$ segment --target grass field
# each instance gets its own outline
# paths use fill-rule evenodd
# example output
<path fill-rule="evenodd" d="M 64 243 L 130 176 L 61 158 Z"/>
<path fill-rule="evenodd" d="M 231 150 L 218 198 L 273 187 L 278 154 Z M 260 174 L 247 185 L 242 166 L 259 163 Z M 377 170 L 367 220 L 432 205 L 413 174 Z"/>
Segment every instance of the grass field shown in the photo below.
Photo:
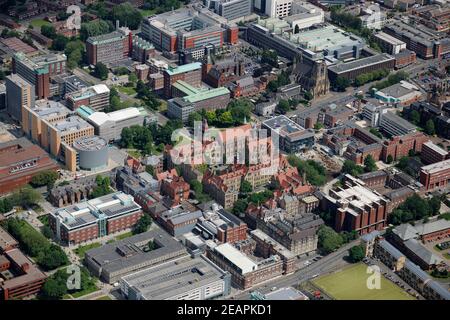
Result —
<path fill-rule="evenodd" d="M 135 89 L 136 88 L 131 87 L 121 86 L 116 86 L 115 88 L 120 92 L 125 94 L 131 96 L 135 95 L 137 93 Z"/>
<path fill-rule="evenodd" d="M 51 25 L 51 23 L 45 20 L 41 19 L 36 19 L 30 22 L 30 23 L 33 27 L 37 27 L 39 28 L 43 26 L 44 25 Z"/>
<path fill-rule="evenodd" d="M 127 232 L 123 234 L 119 235 L 115 237 L 118 240 L 122 240 L 126 238 L 130 237 L 134 234 L 131 231 L 129 232 Z"/>
<path fill-rule="evenodd" d="M 385 278 L 381 276 L 381 289 L 367 289 L 366 282 L 370 274 L 366 273 L 367 267 L 365 264 L 360 263 L 333 274 L 323 276 L 312 281 L 313 283 L 335 299 L 338 300 L 413 300 L 415 298 L 405 292 L 399 287 Z"/>
<path fill-rule="evenodd" d="M 96 299 L 94 300 L 113 300 L 108 296 L 102 296 Z"/>
<path fill-rule="evenodd" d="M 94 248 L 100 247 L 102 245 L 99 243 L 93 243 L 83 246 L 81 246 L 77 248 L 74 250 L 75 254 L 76 254 L 81 258 L 79 259 L 84 259 L 85 253 L 87 251 Z"/>

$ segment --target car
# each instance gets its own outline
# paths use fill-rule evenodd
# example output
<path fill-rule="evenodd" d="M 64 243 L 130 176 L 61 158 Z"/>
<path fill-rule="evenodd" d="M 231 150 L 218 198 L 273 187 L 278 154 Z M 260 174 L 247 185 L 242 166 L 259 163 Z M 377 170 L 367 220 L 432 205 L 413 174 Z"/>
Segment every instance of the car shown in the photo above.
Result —
<path fill-rule="evenodd" d="M 275 286 L 271 288 L 271 291 L 273 291 L 277 290 L 277 287 Z"/>
<path fill-rule="evenodd" d="M 319 276 L 319 274 L 315 274 L 311 276 L 311 278 L 315 278 Z"/>

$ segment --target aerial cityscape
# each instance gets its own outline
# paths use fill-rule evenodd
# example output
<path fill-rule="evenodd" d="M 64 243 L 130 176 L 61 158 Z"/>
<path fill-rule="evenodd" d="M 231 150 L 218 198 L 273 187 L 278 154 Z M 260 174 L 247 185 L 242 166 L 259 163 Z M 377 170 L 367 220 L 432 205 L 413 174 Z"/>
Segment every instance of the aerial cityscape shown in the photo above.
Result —
<path fill-rule="evenodd" d="M 269 301 L 285 300 L 349 300 L 450 300 L 450 2 L 441 0 L 0 0 L 0 306 L 14 300 L 111 300 L 188 300 L 218 300 L 226 302 L 259 301 L 267 314 L 271 312 Z M 211 309 L 188 310 L 185 304 L 179 314 L 210 315 Z"/>

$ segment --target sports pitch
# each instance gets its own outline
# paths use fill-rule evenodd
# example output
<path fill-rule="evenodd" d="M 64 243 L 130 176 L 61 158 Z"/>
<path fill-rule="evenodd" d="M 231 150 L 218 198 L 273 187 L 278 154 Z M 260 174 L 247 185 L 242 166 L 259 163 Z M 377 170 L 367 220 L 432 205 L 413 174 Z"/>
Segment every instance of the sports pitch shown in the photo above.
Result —
<path fill-rule="evenodd" d="M 327 294 L 337 300 L 414 300 L 415 298 L 405 292 L 399 287 L 381 275 L 381 289 L 369 289 L 366 284 L 368 277 L 374 274 L 366 273 L 368 267 L 364 264 L 360 263 L 332 274 L 320 277 L 312 281 L 315 285 L 323 290 Z"/>

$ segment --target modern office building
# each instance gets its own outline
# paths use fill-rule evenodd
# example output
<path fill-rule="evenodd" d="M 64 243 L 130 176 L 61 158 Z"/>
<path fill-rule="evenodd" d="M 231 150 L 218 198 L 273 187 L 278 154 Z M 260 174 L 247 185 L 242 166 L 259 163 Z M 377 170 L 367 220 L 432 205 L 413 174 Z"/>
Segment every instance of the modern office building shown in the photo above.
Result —
<path fill-rule="evenodd" d="M 394 69 L 395 63 L 395 58 L 387 54 L 383 53 L 348 62 L 342 62 L 328 67 L 328 74 L 330 82 L 334 82 L 338 77 L 343 77 L 348 79 L 352 81 L 356 79 L 356 77 L 362 74 L 384 69 L 390 71 Z"/>
<path fill-rule="evenodd" d="M 81 106 L 86 106 L 96 111 L 102 111 L 109 106 L 110 90 L 106 85 L 102 84 L 98 84 L 93 86 L 92 86 L 68 93 L 66 97 L 66 104 L 71 110 L 75 110 Z"/>
<path fill-rule="evenodd" d="M 449 152 L 443 149 L 431 141 L 429 141 L 423 144 L 421 154 L 420 153 L 421 161 L 425 164 L 431 164 L 439 162 L 446 160 L 449 156 Z"/>
<path fill-rule="evenodd" d="M 187 257 L 188 254 L 184 246 L 173 238 L 167 233 L 157 227 L 152 227 L 152 230 L 109 244 L 106 244 L 98 248 L 88 250 L 85 255 L 85 262 L 89 270 L 96 276 L 111 284 L 117 282 L 123 277 L 127 275 L 138 271 L 183 257 Z M 148 245 L 150 241 L 153 243 L 153 250 L 149 250 Z"/>
<path fill-rule="evenodd" d="M 164 80 L 164 92 L 165 96 L 169 98 L 172 97 L 172 85 L 176 82 L 180 80 L 187 82 L 191 87 L 200 87 L 202 82 L 202 64 L 198 62 L 188 64 L 175 67 L 170 66 L 163 72 Z"/>
<path fill-rule="evenodd" d="M 204 109 L 208 111 L 212 110 L 223 109 L 227 107 L 230 100 L 230 91 L 224 87 L 209 89 L 198 89 L 190 85 L 186 82 L 181 80 L 174 83 L 172 87 L 172 95 L 178 97 L 168 100 L 168 115 L 173 118 L 181 120 L 186 123 L 188 120 L 189 114 Z"/>
<path fill-rule="evenodd" d="M 82 106 L 77 109 L 77 114 L 79 115 L 93 126 L 95 131 L 94 131 L 96 135 L 101 137 L 109 142 L 119 140 L 121 135 L 122 129 L 136 125 L 143 125 L 147 112 L 143 107 L 139 108 L 132 107 L 119 110 L 108 113 L 100 112 L 94 110 L 86 106 Z"/>
<path fill-rule="evenodd" d="M 188 7 L 157 15 L 144 20 L 142 26 L 142 36 L 153 43 L 157 49 L 173 53 L 177 51 L 182 51 L 186 49 L 197 49 L 211 44 L 217 47 L 222 47 L 225 43 L 234 44 L 238 41 L 238 28 L 236 24 L 232 23 L 228 23 L 227 19 L 216 14 L 205 8 L 190 6 Z"/>
<path fill-rule="evenodd" d="M 291 12 L 291 8 L 293 3 L 293 0 L 266 0 L 265 5 L 265 14 L 266 14 L 270 17 L 278 17 L 280 18 L 288 16 Z"/>
<path fill-rule="evenodd" d="M 229 20 L 233 20 L 241 18 L 248 16 L 252 14 L 252 0 L 211 0 L 209 2 L 210 8 L 214 10 L 215 13 Z"/>
<path fill-rule="evenodd" d="M 22 109 L 22 129 L 26 135 L 48 152 L 65 163 L 67 168 L 73 172 L 77 169 L 78 162 L 77 153 L 72 147 L 75 140 L 82 137 L 94 135 L 94 127 L 58 102 L 45 100 L 38 100 L 35 106 L 31 108 L 24 106 Z"/>
<path fill-rule="evenodd" d="M 324 11 L 320 8 L 308 2 L 300 1 L 294 1 L 291 6 L 290 15 L 284 18 L 291 26 L 293 28 L 293 32 L 296 33 L 304 29 L 306 29 L 318 24 L 322 24 L 324 21 Z"/>
<path fill-rule="evenodd" d="M 231 292 L 231 277 L 229 273 L 222 270 L 203 255 L 195 258 L 183 258 L 145 269 L 121 278 L 120 285 L 122 294 L 130 300 L 207 300 L 221 297 L 225 297 Z"/>
<path fill-rule="evenodd" d="M 267 120 L 262 123 L 261 128 L 269 130 L 268 135 L 279 138 L 279 149 L 288 153 L 293 153 L 298 152 L 302 150 L 311 148 L 315 142 L 314 134 L 314 130 L 310 129 L 306 129 L 301 126 L 288 118 L 284 115 L 280 115 Z"/>
<path fill-rule="evenodd" d="M 406 49 L 406 43 L 384 32 L 380 31 L 381 32 L 378 32 L 373 35 L 377 43 L 381 46 L 384 51 L 385 52 L 391 55 L 393 55 L 397 54 Z"/>
<path fill-rule="evenodd" d="M 59 168 L 55 161 L 51 159 L 46 152 L 36 145 L 32 144 L 27 138 L 20 138 L 9 142 L 0 143 L 0 194 L 10 192 L 31 182 L 32 177 L 40 172 L 47 170 L 55 171 Z"/>
<path fill-rule="evenodd" d="M 426 59 L 438 58 L 450 52 L 450 38 L 439 39 L 435 34 L 420 28 L 408 24 L 399 20 L 395 20 L 385 25 L 383 31 L 388 34 L 406 43 L 407 49 L 414 51 L 419 58 Z"/>
<path fill-rule="evenodd" d="M 380 118 L 380 128 L 385 132 L 391 136 L 400 136 L 415 132 L 417 131 L 416 126 L 399 116 L 385 109 L 381 111 Z"/>
<path fill-rule="evenodd" d="M 59 209 L 49 214 L 49 222 L 50 226 L 60 241 L 68 245 L 73 245 L 81 243 L 125 230 L 133 226 L 143 214 L 142 209 L 138 204 L 134 202 L 133 197 L 122 192 L 116 192 L 104 196 Z"/>
<path fill-rule="evenodd" d="M 54 53 L 36 56 L 37 57 L 29 58 L 20 52 L 14 55 L 12 63 L 13 67 L 13 72 L 19 75 L 34 86 L 35 89 L 36 99 L 43 99 L 47 98 L 51 95 L 50 90 L 50 77 L 58 75 L 64 74 L 66 70 L 66 63 L 67 57 L 63 54 L 54 54 Z"/>
<path fill-rule="evenodd" d="M 358 59 L 365 44 L 362 39 L 346 32 L 338 27 L 330 24 L 320 25 L 314 28 L 300 32 L 300 28 L 307 27 L 300 21 L 293 16 L 284 19 L 276 18 L 261 19 L 249 27 L 246 40 L 260 47 L 273 49 L 281 55 L 291 59 L 296 57 L 301 53 L 306 58 L 316 60 L 325 57 L 331 61 L 340 60 Z"/>
<path fill-rule="evenodd" d="M 122 27 L 110 33 L 93 37 L 89 37 L 86 41 L 86 48 L 89 65 L 95 65 L 99 62 L 106 64 L 118 62 L 126 58 L 131 53 L 132 39 L 132 34 L 128 28 Z"/>
<path fill-rule="evenodd" d="M 409 82 L 403 80 L 398 83 L 380 90 L 374 90 L 373 94 L 375 98 L 389 105 L 398 106 L 408 106 L 412 103 L 416 102 L 422 98 L 422 93 L 417 86 Z"/>
<path fill-rule="evenodd" d="M 89 84 L 84 81 L 78 77 L 74 75 L 70 75 L 72 76 L 65 77 L 63 78 L 65 86 L 64 94 L 65 93 L 70 93 L 72 92 L 81 90 L 81 89 L 89 87 Z"/>
<path fill-rule="evenodd" d="M 450 180 L 450 160 L 445 160 L 440 162 L 439 162 L 425 166 L 420 169 L 420 182 L 425 186 L 426 190 L 442 189 L 446 189 Z"/>
<path fill-rule="evenodd" d="M 35 91 L 34 86 L 17 74 L 12 74 L 6 77 L 6 109 L 9 115 L 16 120 L 20 122 L 22 118 L 22 110 L 23 106 L 31 107 L 34 106 L 35 100 Z"/>

